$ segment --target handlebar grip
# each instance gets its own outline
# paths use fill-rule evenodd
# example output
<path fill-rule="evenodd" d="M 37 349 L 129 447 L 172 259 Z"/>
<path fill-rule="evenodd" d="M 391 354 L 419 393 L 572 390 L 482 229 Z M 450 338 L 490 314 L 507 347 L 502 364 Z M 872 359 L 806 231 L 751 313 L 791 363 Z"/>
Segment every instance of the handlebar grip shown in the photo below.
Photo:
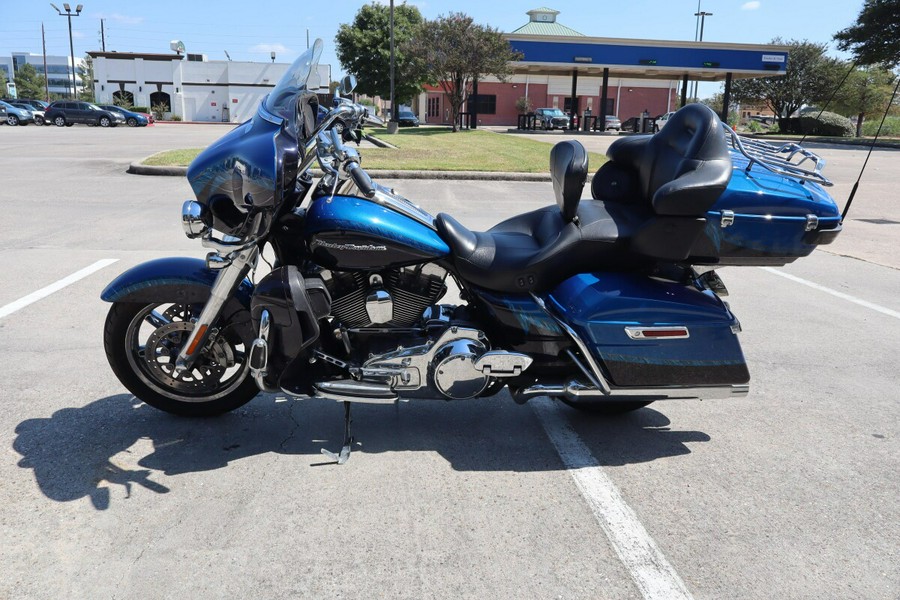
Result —
<path fill-rule="evenodd" d="M 371 197 L 375 195 L 376 189 L 371 178 L 361 167 L 358 163 L 352 162 L 347 167 L 347 171 L 360 191 L 367 197 Z"/>

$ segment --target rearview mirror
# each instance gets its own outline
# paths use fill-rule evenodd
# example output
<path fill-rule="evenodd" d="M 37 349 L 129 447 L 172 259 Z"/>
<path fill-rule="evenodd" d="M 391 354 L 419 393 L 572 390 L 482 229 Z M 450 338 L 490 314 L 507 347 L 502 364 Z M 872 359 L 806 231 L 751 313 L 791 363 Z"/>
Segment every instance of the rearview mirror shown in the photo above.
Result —
<path fill-rule="evenodd" d="M 349 74 L 344 76 L 341 80 L 340 85 L 340 93 L 343 95 L 348 95 L 356 88 L 357 82 L 355 75 Z"/>

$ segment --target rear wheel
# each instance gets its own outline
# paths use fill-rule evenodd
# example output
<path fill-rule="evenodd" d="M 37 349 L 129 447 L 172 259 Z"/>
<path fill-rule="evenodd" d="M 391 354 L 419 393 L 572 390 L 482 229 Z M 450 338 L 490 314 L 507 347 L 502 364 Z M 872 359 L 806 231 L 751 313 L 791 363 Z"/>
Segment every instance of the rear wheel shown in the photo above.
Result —
<path fill-rule="evenodd" d="M 36 115 L 35 118 L 35 124 L 39 126 L 40 126 L 44 125 L 44 118 Z"/>
<path fill-rule="evenodd" d="M 190 370 L 176 376 L 174 370 L 176 358 L 189 336 L 204 304 L 142 303 L 114 303 L 108 314 L 104 331 L 104 345 L 108 360 L 118 379 L 141 400 L 158 409 L 183 416 L 212 416 L 230 411 L 250 401 L 259 391 L 253 379 L 249 377 L 249 353 L 253 337 L 249 322 L 249 313 L 245 308 L 231 309 L 228 304 L 223 312 L 224 322 L 217 324 L 218 332 L 202 352 Z"/>
<path fill-rule="evenodd" d="M 129 117 L 126 122 L 129 127 L 135 127 L 137 126 L 137 122 L 136 118 L 132 117 Z"/>

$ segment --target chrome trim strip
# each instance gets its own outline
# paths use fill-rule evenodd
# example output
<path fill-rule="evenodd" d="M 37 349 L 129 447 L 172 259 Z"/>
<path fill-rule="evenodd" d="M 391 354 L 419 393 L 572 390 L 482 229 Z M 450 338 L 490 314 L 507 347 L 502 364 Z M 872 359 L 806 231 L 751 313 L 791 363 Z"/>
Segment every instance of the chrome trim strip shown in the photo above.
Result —
<path fill-rule="evenodd" d="M 652 398 L 656 400 L 699 399 L 724 399 L 745 397 L 749 392 L 749 384 L 737 384 L 722 386 L 715 386 L 683 387 L 671 386 L 640 388 L 612 388 L 609 393 L 605 393 L 598 389 L 573 380 L 564 385 L 552 385 L 540 384 L 519 390 L 515 395 L 518 399 L 527 400 L 531 398 L 542 396 L 559 397 L 563 396 L 572 401 L 587 400 L 604 400 L 613 401 L 625 398 Z"/>
<path fill-rule="evenodd" d="M 605 378 L 587 347 L 574 330 L 560 318 L 550 311 L 543 299 L 531 292 L 529 294 L 542 310 L 557 322 L 557 323 L 572 339 L 578 347 L 585 359 L 588 363 L 593 377 L 590 377 L 592 383 L 605 394 L 610 394 L 610 388 Z M 580 362 L 575 363 L 581 368 Z"/>
<path fill-rule="evenodd" d="M 265 120 L 275 125 L 281 125 L 284 120 L 283 118 L 273 114 L 265 108 L 265 103 L 268 97 L 268 95 L 263 98 L 258 107 L 258 114 Z"/>
<path fill-rule="evenodd" d="M 435 217 L 409 200 L 397 194 L 392 190 L 373 181 L 375 188 L 375 195 L 370 200 L 382 206 L 411 218 L 437 232 L 435 221 Z"/>

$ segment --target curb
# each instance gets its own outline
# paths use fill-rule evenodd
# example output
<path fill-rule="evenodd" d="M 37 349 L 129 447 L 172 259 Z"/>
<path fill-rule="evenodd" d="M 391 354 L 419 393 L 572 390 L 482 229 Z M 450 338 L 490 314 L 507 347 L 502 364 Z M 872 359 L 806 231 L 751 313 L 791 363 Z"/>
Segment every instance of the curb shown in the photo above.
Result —
<path fill-rule="evenodd" d="M 551 182 L 550 173 L 479 172 L 475 171 L 420 171 L 398 170 L 368 170 L 367 173 L 374 178 L 387 179 L 432 180 L 504 181 L 535 182 Z M 153 176 L 169 176 L 184 177 L 187 173 L 187 167 L 150 166 L 136 163 L 131 163 L 126 171 L 131 174 Z M 312 169 L 312 174 L 317 177 L 321 177 L 323 173 L 317 169 Z M 587 182 L 591 182 L 592 174 L 588 174 Z"/>

